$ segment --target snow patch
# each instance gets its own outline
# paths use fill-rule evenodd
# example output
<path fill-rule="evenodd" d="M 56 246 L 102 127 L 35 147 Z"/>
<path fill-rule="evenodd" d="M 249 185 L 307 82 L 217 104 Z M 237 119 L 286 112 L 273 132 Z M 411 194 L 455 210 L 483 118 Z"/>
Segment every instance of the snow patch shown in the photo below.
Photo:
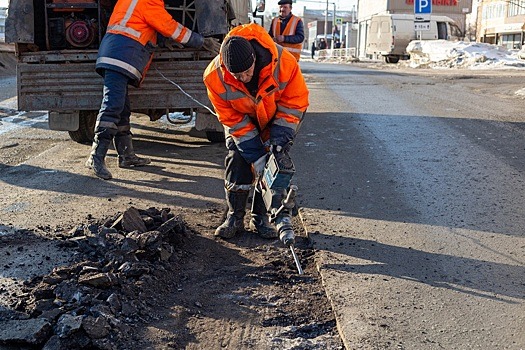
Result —
<path fill-rule="evenodd" d="M 29 128 L 38 123 L 47 122 L 48 114 L 46 113 L 38 117 L 25 119 L 26 112 L 22 111 L 17 113 L 16 115 L 3 118 L 0 119 L 0 135 L 14 130 L 25 128 Z"/>
<path fill-rule="evenodd" d="M 525 88 L 523 88 L 521 89 L 516 91 L 515 94 L 516 96 L 525 97 Z"/>
<path fill-rule="evenodd" d="M 482 43 L 458 41 L 434 40 L 417 40 L 409 43 L 407 47 L 407 51 L 410 55 L 409 66 L 413 68 L 428 68 L 439 69 L 456 68 L 479 69 L 521 69 L 525 68 L 525 60 L 521 59 L 517 50 L 509 50 L 500 46 Z"/>

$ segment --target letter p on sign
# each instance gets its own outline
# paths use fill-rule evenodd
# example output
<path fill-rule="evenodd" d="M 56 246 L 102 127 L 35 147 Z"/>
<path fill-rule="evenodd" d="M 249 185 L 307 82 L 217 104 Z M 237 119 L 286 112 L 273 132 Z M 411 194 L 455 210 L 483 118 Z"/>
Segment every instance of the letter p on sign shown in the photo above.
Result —
<path fill-rule="evenodd" d="M 417 14 L 431 14 L 432 10 L 432 1 L 430 0 L 415 0 L 414 3 L 414 13 Z"/>

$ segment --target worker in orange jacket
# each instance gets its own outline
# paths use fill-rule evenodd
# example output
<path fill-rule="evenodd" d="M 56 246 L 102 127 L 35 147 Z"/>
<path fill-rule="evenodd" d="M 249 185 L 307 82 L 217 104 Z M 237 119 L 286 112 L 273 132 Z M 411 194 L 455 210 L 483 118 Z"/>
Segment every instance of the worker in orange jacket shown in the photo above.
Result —
<path fill-rule="evenodd" d="M 105 157 L 113 139 L 118 156 L 118 166 L 126 168 L 150 164 L 150 159 L 137 157 L 132 145 L 132 135 L 130 129 L 130 102 L 128 94 L 128 84 L 138 87 L 143 80 L 152 58 L 158 33 L 167 38 L 188 47 L 197 48 L 202 48 L 215 53 L 219 53 L 220 45 L 217 39 L 206 38 L 175 21 L 166 10 L 163 0 L 118 0 L 114 8 L 108 24 L 107 31 L 100 45 L 96 66 L 96 70 L 104 79 L 103 97 L 95 128 L 95 135 L 90 156 L 86 162 L 86 166 L 92 169 L 97 177 L 104 179 L 111 179 L 112 175 L 105 165 Z"/>
<path fill-rule="evenodd" d="M 270 27 L 269 34 L 273 38 L 275 42 L 284 47 L 299 61 L 304 39 L 304 27 L 302 19 L 296 16 L 291 13 L 292 7 L 292 0 L 281 0 L 278 2 L 279 10 L 279 16 L 272 19 Z"/>
<path fill-rule="evenodd" d="M 215 230 L 215 235 L 224 238 L 229 238 L 244 230 L 245 209 L 249 192 L 256 178 L 262 174 L 270 148 L 273 152 L 287 155 L 308 106 L 308 89 L 296 59 L 287 51 L 275 43 L 262 27 L 256 24 L 249 24 L 234 28 L 228 34 L 221 48 L 221 53 L 209 64 L 204 74 L 204 82 L 207 88 L 209 98 L 216 112 L 219 122 L 224 125 L 228 153 L 225 159 L 225 187 L 228 210 L 226 221 Z M 275 228 L 270 225 L 266 209 L 261 194 L 255 190 L 252 204 L 250 228 L 265 238 L 274 238 L 278 235 Z"/>

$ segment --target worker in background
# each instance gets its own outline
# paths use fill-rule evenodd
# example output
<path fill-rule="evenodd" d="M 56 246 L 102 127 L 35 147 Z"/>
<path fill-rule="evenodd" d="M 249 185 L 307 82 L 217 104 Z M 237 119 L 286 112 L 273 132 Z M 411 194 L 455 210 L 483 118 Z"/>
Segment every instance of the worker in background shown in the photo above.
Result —
<path fill-rule="evenodd" d="M 304 27 L 302 19 L 296 16 L 291 13 L 292 7 L 292 0 L 281 0 L 278 2 L 279 8 L 279 16 L 272 19 L 272 22 L 270 28 L 269 33 L 275 42 L 284 47 L 299 61 L 302 48 L 302 44 L 304 40 Z"/>
<path fill-rule="evenodd" d="M 206 38 L 175 21 L 165 9 L 165 3 L 161 0 L 118 0 L 111 15 L 106 33 L 100 45 L 96 66 L 96 70 L 104 79 L 103 97 L 95 128 L 95 134 L 91 153 L 85 165 L 92 169 L 97 177 L 104 179 L 111 179 L 112 175 L 105 164 L 105 157 L 112 141 L 118 154 L 118 166 L 124 168 L 143 166 L 150 163 L 150 159 L 136 156 L 132 143 L 132 134 L 130 130 L 130 100 L 128 94 L 128 84 L 139 87 L 151 62 L 158 33 L 167 38 L 188 47 L 197 48 L 202 48 L 215 53 L 219 53 L 220 45 L 217 39 Z"/>
<path fill-rule="evenodd" d="M 230 238 L 239 232 L 244 231 L 244 216 L 249 193 L 255 181 L 262 173 L 270 150 L 278 154 L 287 156 L 301 121 L 308 106 L 308 90 L 297 61 L 290 53 L 274 42 L 261 26 L 254 24 L 249 24 L 234 28 L 229 32 L 222 45 L 220 54 L 209 64 L 204 74 L 204 82 L 207 88 L 209 98 L 214 107 L 219 121 L 224 127 L 228 152 L 225 159 L 225 177 L 224 181 L 228 211 L 226 219 L 215 231 L 215 235 L 224 238 Z M 277 238 L 277 230 L 270 224 L 267 212 L 261 193 L 255 190 L 252 202 L 250 228 L 265 238 Z"/>

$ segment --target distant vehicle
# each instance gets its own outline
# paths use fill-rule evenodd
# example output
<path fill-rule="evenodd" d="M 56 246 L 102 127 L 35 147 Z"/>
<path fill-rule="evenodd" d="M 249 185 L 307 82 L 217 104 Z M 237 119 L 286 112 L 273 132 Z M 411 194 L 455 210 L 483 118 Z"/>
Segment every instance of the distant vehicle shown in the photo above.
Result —
<path fill-rule="evenodd" d="M 325 41 L 328 49 L 329 47 L 330 49 L 330 44 L 333 38 L 332 34 L 328 34 L 325 36 L 324 34 L 320 34 L 316 36 L 316 40 L 315 41 L 316 43 L 316 47 L 319 48 L 321 39 L 325 39 Z"/>
<path fill-rule="evenodd" d="M 315 41 L 317 50 L 318 48 L 319 50 L 320 46 L 321 39 L 325 39 L 326 47 L 326 49 L 330 49 L 332 45 L 332 41 L 334 37 L 336 41 L 339 41 L 340 40 L 340 36 L 337 34 L 335 34 L 335 36 L 331 34 L 327 34 L 326 36 L 323 34 L 319 34 L 318 36 L 317 34 Z"/>
<path fill-rule="evenodd" d="M 463 36 L 461 31 L 451 18 L 444 16 L 431 16 L 430 24 L 430 30 L 415 31 L 414 14 L 389 14 L 372 16 L 367 36 L 366 55 L 372 58 L 376 58 L 383 57 L 386 63 L 396 63 L 401 59 L 408 59 L 409 57 L 406 48 L 410 41 L 415 40 L 435 40 L 439 39 L 448 40 L 458 40 Z"/>

